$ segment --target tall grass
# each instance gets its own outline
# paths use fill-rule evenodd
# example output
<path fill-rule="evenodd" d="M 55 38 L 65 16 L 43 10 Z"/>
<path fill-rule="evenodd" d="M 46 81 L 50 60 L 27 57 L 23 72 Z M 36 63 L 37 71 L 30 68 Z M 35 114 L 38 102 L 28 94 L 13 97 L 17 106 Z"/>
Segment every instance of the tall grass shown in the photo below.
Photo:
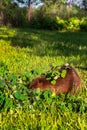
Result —
<path fill-rule="evenodd" d="M 76 113 L 72 112 L 71 112 L 67 109 L 66 108 L 65 112 L 60 112 L 60 110 L 54 108 L 54 112 L 52 109 L 53 112 L 51 112 L 52 107 L 50 110 L 49 110 L 45 112 L 46 111 L 40 111 L 37 109 L 36 108 L 35 112 L 30 111 L 25 109 L 24 111 L 21 107 L 20 109 L 14 111 L 10 110 L 8 113 L 6 112 L 3 113 L 1 118 L 2 122 L 1 127 L 2 129 L 6 129 L 8 130 L 10 129 L 15 130 L 19 129 L 20 130 L 34 130 L 32 129 L 39 130 L 37 129 L 42 130 L 67 130 L 71 129 L 72 130 L 77 129 L 77 130 L 81 129 L 82 130 L 86 130 L 87 126 L 86 117 L 85 113 L 81 114 Z"/>

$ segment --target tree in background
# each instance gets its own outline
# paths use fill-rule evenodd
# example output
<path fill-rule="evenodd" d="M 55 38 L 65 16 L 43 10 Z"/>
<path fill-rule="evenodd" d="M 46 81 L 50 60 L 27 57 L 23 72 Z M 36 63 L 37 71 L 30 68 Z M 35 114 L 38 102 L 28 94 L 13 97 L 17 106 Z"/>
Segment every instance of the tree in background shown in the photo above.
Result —
<path fill-rule="evenodd" d="M 35 5 L 39 4 L 41 1 L 37 0 L 15 0 L 19 3 L 21 3 L 25 5 L 27 9 L 27 16 L 26 14 L 28 21 L 30 21 L 32 17 L 32 13 L 33 11 L 32 6 Z"/>
<path fill-rule="evenodd" d="M 25 26 L 30 27 L 32 25 L 34 25 L 31 27 L 35 27 L 34 26 L 39 28 L 41 27 L 46 28 L 46 29 L 51 28 L 53 29 L 55 26 L 55 20 L 57 16 L 57 23 L 59 18 L 61 19 L 65 19 L 69 18 L 73 16 L 77 16 L 78 10 L 78 8 L 76 7 L 73 8 L 73 7 L 75 0 L 43 0 L 0 0 L 0 25 L 3 20 L 3 24 L 6 25 L 11 24 L 13 26 L 18 27 L 22 26 L 21 27 Z M 83 3 L 85 7 L 86 9 L 86 6 L 87 0 L 83 0 Z M 81 15 L 82 9 L 81 11 L 79 8 L 79 18 Z M 38 6 L 41 5 L 42 2 L 42 6 Z M 23 3 L 23 6 L 19 6 L 22 5 Z M 64 21 L 59 20 L 62 22 Z M 75 12 L 76 9 L 76 14 Z M 37 7 L 39 8 L 36 8 Z"/>
<path fill-rule="evenodd" d="M 53 6 L 56 7 L 54 6 L 59 6 L 67 1 L 65 0 L 16 0 L 16 1 L 25 5 L 26 5 L 27 9 L 27 17 L 28 21 L 30 21 L 32 17 L 32 11 L 33 13 L 32 9 L 33 11 L 32 6 L 35 5 L 40 5 L 38 4 L 43 3 L 43 11 L 45 14 L 45 11 L 49 10 L 47 9 Z"/>
<path fill-rule="evenodd" d="M 12 2 L 14 1 L 12 0 L 0 0 L 0 11 L 3 15 L 3 24 L 6 25 L 9 23 L 10 17 L 11 15 L 12 17 L 12 6 L 14 11 L 15 8 L 13 8 L 17 6 L 17 4 Z"/>
<path fill-rule="evenodd" d="M 0 3 L 0 15 L 1 13 L 3 17 L 2 22 L 3 25 L 11 25 L 16 27 L 24 25 L 26 20 L 25 18 L 26 12 L 26 8 L 20 8 L 16 2 L 13 1 L 15 0 L 1 0 Z"/>
<path fill-rule="evenodd" d="M 87 11 L 87 0 L 83 0 L 83 5 L 85 10 Z"/>
<path fill-rule="evenodd" d="M 2 7 L 2 1 L 0 1 L 0 23 L 2 26 L 3 22 L 3 13 L 1 9 Z"/>
<path fill-rule="evenodd" d="M 7 25 L 5 24 L 8 23 L 9 17 L 8 19 L 9 8 L 11 4 L 11 1 L 13 0 L 6 0 L 8 1 L 4 0 L 0 0 L 0 11 L 3 16 L 3 24 Z"/>

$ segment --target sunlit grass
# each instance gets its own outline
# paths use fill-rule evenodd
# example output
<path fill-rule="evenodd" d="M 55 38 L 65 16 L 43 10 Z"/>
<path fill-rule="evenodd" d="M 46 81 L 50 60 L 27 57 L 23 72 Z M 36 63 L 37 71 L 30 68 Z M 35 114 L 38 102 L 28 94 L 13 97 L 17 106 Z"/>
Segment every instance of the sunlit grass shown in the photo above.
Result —
<path fill-rule="evenodd" d="M 33 130 L 33 129 L 50 130 L 59 130 L 57 129 L 64 130 L 62 129 L 66 130 L 70 129 L 72 130 L 77 129 L 86 130 L 87 126 L 87 122 L 86 119 L 87 113 L 85 114 L 86 113 L 81 114 L 68 111 L 70 110 L 68 109 L 67 108 L 64 112 L 59 110 L 58 108 L 58 110 L 54 108 L 50 108 L 50 110 L 46 111 L 40 111 L 37 109 L 34 111 L 30 111 L 27 109 L 23 110 L 23 108 L 19 108 L 21 109 L 17 109 L 13 111 L 13 110 L 8 111 L 10 112 L 3 112 L 1 116 L 1 121 L 2 121 L 1 125 L 1 129 L 5 129 L 7 130 L 11 129 L 14 130 L 18 129 L 23 130 L 21 129 L 30 130 L 28 129 Z M 55 110 L 52 110 L 53 109 Z M 52 111 L 54 112 L 51 112 Z"/>

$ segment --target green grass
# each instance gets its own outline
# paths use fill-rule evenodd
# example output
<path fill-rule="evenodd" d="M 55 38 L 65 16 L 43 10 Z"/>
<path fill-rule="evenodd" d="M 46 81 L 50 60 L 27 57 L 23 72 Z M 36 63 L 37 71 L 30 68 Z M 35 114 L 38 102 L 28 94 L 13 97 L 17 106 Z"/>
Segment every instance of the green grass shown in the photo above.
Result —
<path fill-rule="evenodd" d="M 49 66 L 49 64 L 57 65 L 60 64 L 67 62 L 68 62 L 77 66 L 81 67 L 86 67 L 87 65 L 86 55 L 87 53 L 87 33 L 77 32 L 53 32 L 47 31 L 35 30 L 13 29 L 2 29 L 4 28 L 0 29 L 0 52 L 1 57 L 0 60 L 3 61 L 11 63 L 9 66 L 14 66 L 9 68 L 13 71 L 16 69 L 18 73 L 18 70 L 21 71 L 20 69 L 24 70 L 25 69 L 29 69 L 35 67 L 33 68 L 39 67 L 43 67 L 44 65 Z M 4 58 L 3 60 L 3 56 L 4 54 Z M 21 64 L 21 68 L 20 66 Z"/>
<path fill-rule="evenodd" d="M 87 104 L 87 32 L 66 32 L 48 31 L 40 30 L 22 29 L 18 29 L 0 28 L 0 63 L 4 65 L 2 65 L 0 71 L 0 84 L 1 90 L 0 95 L 1 93 L 0 99 L 1 99 L 0 103 L 2 103 L 2 110 L 0 116 L 1 126 L 1 130 L 59 130 L 87 130 L 87 110 L 86 112 Z M 45 72 L 50 69 L 50 66 L 60 66 L 63 64 L 67 63 L 67 62 L 71 64 L 77 71 L 80 76 L 82 83 L 82 89 L 80 93 L 72 97 L 71 96 L 67 97 L 64 95 L 56 97 L 48 93 L 50 92 L 41 93 L 43 92 L 28 92 L 27 87 L 28 89 L 30 81 L 38 75 Z M 29 73 L 33 69 L 35 73 L 33 74 Z"/>

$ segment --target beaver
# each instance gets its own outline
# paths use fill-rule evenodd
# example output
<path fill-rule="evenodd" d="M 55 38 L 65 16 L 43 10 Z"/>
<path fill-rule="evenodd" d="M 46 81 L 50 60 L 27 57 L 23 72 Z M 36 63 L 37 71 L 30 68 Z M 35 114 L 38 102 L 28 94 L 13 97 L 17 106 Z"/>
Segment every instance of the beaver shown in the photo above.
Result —
<path fill-rule="evenodd" d="M 66 70 L 66 74 L 65 77 L 61 77 L 61 76 L 56 79 L 56 83 L 53 85 L 49 79 L 48 81 L 45 75 L 40 77 L 35 78 L 31 83 L 29 87 L 29 89 L 35 89 L 39 88 L 41 90 L 45 90 L 50 89 L 51 92 L 55 92 L 57 96 L 58 95 L 62 93 L 66 93 L 65 94 L 69 93 L 73 94 L 78 91 L 79 91 L 81 86 L 81 82 L 80 78 L 74 68 L 73 68 L 69 65 L 63 65 L 59 70 L 60 74 L 63 70 Z"/>

